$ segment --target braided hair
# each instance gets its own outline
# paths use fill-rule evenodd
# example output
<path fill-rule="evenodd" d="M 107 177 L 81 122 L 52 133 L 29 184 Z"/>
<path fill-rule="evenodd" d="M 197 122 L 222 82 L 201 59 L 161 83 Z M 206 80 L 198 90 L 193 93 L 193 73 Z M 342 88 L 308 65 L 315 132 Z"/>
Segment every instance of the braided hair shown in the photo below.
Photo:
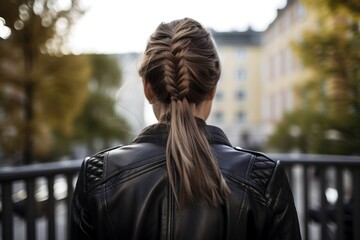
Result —
<path fill-rule="evenodd" d="M 179 206 L 194 206 L 198 205 L 211 206 L 217 206 L 222 203 L 230 191 L 222 176 L 205 135 L 204 126 L 197 121 L 191 110 L 191 106 L 203 102 L 215 88 L 220 77 L 221 70 L 219 59 L 214 42 L 209 32 L 198 22 L 189 18 L 185 18 L 167 23 L 161 23 L 156 30 L 150 37 L 139 69 L 139 73 L 143 80 L 150 84 L 157 101 L 168 105 L 167 112 L 161 119 L 170 125 L 170 130 L 166 148 L 167 173 L 176 200 Z"/>

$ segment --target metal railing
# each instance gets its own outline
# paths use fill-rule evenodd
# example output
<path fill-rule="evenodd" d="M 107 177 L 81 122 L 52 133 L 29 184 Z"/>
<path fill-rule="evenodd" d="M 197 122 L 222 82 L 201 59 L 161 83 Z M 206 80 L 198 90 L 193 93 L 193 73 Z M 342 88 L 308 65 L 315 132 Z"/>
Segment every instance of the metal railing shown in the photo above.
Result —
<path fill-rule="evenodd" d="M 272 159 L 279 160 L 285 164 L 291 186 L 294 194 L 295 202 L 298 212 L 303 239 L 324 239 L 328 240 L 337 239 L 341 240 L 354 239 L 360 239 L 360 199 L 360 157 L 324 155 L 284 154 L 268 154 Z M 69 223 L 71 198 L 79 169 L 81 165 L 81 160 L 75 160 L 51 163 L 37 164 L 26 166 L 0 168 L 1 200 L 1 234 L 3 240 L 19 239 L 69 239 Z M 59 218 L 59 209 L 62 210 L 63 216 Z M 59 228 L 61 222 L 64 226 Z"/>
<path fill-rule="evenodd" d="M 37 164 L 15 167 L 8 167 L 0 168 L 1 198 L 1 223 L 2 239 L 7 240 L 13 240 L 16 233 L 18 239 L 26 239 L 30 240 L 37 239 L 48 239 L 50 240 L 59 238 L 56 234 L 56 222 L 59 218 L 56 213 L 56 207 L 60 205 L 65 209 L 65 219 L 61 219 L 65 225 L 61 235 L 63 239 L 68 239 L 69 229 L 70 206 L 76 178 L 81 165 L 81 160 L 76 160 L 72 161 L 65 161 L 50 163 Z M 42 224 L 42 229 L 37 223 L 39 218 L 46 218 L 46 223 Z M 25 225 L 25 232 L 21 232 L 22 229 L 21 225 Z M 43 234 L 47 234 L 47 237 L 39 235 L 41 230 Z M 21 219 L 17 218 L 19 215 Z"/>
<path fill-rule="evenodd" d="M 303 239 L 342 240 L 360 240 L 360 156 L 313 155 L 295 154 L 269 154 L 272 159 L 277 159 L 285 164 L 297 207 Z"/>

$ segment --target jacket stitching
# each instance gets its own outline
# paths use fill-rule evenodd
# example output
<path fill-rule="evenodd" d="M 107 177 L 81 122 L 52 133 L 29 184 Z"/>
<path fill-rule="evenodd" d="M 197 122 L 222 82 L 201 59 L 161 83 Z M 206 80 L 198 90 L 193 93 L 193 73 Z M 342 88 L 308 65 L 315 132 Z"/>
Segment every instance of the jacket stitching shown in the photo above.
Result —
<path fill-rule="evenodd" d="M 106 215 L 109 221 L 110 227 L 113 233 L 114 238 L 116 235 L 114 224 L 112 220 L 110 212 L 108 206 L 107 196 L 106 191 L 107 193 L 107 187 L 105 183 L 103 186 L 105 194 L 104 195 L 102 199 L 103 199 L 103 204 L 105 209 Z"/>
<path fill-rule="evenodd" d="M 265 196 L 258 190 L 253 186 L 250 184 L 240 180 L 224 172 L 224 175 L 239 185 L 240 185 L 245 189 L 248 194 L 250 194 L 257 200 L 261 203 L 265 205 L 268 205 L 268 203 L 266 200 Z"/>
<path fill-rule="evenodd" d="M 162 155 L 157 156 L 149 159 L 145 161 L 139 163 L 139 162 L 128 165 L 125 167 L 120 169 L 120 171 L 117 171 L 106 177 L 105 177 L 104 181 L 107 181 L 117 176 L 118 175 L 123 173 L 127 171 L 142 167 L 148 165 L 154 164 L 162 160 L 163 161 L 165 161 L 165 155 L 162 154 Z"/>
<path fill-rule="evenodd" d="M 106 175 L 107 177 L 108 163 L 108 162 L 110 151 L 105 154 L 104 155 L 104 170 L 103 179 Z"/>
<path fill-rule="evenodd" d="M 253 154 L 251 157 L 250 164 L 248 164 L 248 167 L 246 173 L 246 179 L 250 179 L 250 173 L 252 172 L 255 161 L 255 157 Z"/>
<path fill-rule="evenodd" d="M 272 178 L 274 177 L 274 174 L 275 170 L 278 166 L 278 162 L 275 162 L 275 163 L 270 175 L 268 176 L 270 176 L 267 180 L 267 182 L 265 186 L 265 194 L 267 193 L 268 187 Z"/>
<path fill-rule="evenodd" d="M 112 220 L 111 215 L 109 211 L 107 197 L 107 193 L 106 195 L 107 190 L 107 186 L 104 184 L 101 186 L 105 193 L 103 197 L 104 205 L 105 210 L 107 218 L 108 218 L 111 230 L 112 230 L 114 238 L 116 235 L 116 234 L 113 221 Z M 102 177 L 103 180 L 107 173 L 108 160 L 110 151 L 109 151 L 104 154 L 104 164 L 103 169 L 104 173 Z M 92 189 L 95 189 L 95 187 L 101 184 L 102 180 L 100 180 L 98 185 L 97 183 Z"/>
<path fill-rule="evenodd" d="M 223 174 L 228 177 L 232 180 L 241 185 L 252 191 L 256 192 L 257 194 L 263 196 L 261 197 L 265 197 L 265 192 L 262 191 L 257 185 L 258 184 L 254 184 L 247 179 L 245 178 L 240 178 L 236 176 L 235 177 L 232 173 L 222 169 Z"/>
<path fill-rule="evenodd" d="M 110 190 L 119 185 L 130 180 L 135 178 L 162 166 L 165 165 L 165 162 L 159 161 L 155 162 L 157 163 L 152 163 L 151 166 L 146 166 L 146 168 L 141 169 L 132 173 L 127 176 L 118 176 L 120 175 L 126 172 L 127 171 L 124 171 L 114 176 L 110 179 L 106 179 L 104 180 L 95 187 L 91 189 L 92 193 L 88 195 L 96 195 L 101 194 L 103 193 L 103 189 L 95 189 L 99 186 L 102 185 L 106 185 L 107 187 L 105 191 L 106 191 Z M 116 181 L 109 183 L 109 181 L 114 179 L 114 177 Z"/>
<path fill-rule="evenodd" d="M 141 164 L 135 164 L 129 165 L 129 167 L 124 168 L 119 171 L 115 172 L 109 176 L 106 176 L 104 172 L 104 174 L 101 180 L 100 180 L 95 184 L 92 185 L 91 188 L 89 188 L 88 192 L 90 192 L 97 188 L 98 186 L 103 184 L 111 180 L 112 179 L 117 177 L 117 176 L 129 171 L 136 169 L 136 168 L 147 167 L 147 165 L 156 165 L 160 163 L 163 159 L 163 155 L 162 157 L 156 157 L 154 160 L 153 158 L 146 162 Z M 107 158 L 104 164 L 108 165 L 107 164 L 108 160 L 108 158 Z M 133 174 L 137 173 L 138 172 L 134 172 Z M 143 169 L 141 170 L 145 170 L 147 169 Z"/>
<path fill-rule="evenodd" d="M 232 236 L 234 236 L 233 240 L 234 239 L 236 239 L 235 236 L 237 236 L 236 233 L 239 228 L 240 230 L 240 226 L 241 222 L 240 223 L 241 218 L 245 203 L 247 204 L 248 203 L 248 199 L 249 195 L 247 194 L 245 194 L 245 198 L 246 197 L 242 203 L 239 210 L 238 211 L 238 215 L 237 213 L 235 228 L 234 228 Z M 246 188 L 245 192 L 248 193 L 248 191 Z"/>
<path fill-rule="evenodd" d="M 145 173 L 149 172 L 162 166 L 166 164 L 164 163 L 158 162 L 157 164 L 135 172 L 125 177 L 121 176 L 117 176 L 119 177 L 114 183 L 108 184 L 104 183 L 108 186 L 107 190 L 110 190 L 117 186 L 122 184 L 123 183 L 133 179 L 144 174 Z"/>

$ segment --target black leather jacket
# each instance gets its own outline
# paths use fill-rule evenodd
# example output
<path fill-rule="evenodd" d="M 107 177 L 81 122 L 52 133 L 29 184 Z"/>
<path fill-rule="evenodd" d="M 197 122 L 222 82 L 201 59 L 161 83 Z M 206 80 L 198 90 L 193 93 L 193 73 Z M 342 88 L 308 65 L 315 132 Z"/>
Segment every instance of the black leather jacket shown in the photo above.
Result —
<path fill-rule="evenodd" d="M 301 239 L 300 235 L 298 219 L 292 195 L 284 169 L 280 163 L 272 160 L 262 154 L 232 147 L 222 130 L 213 126 L 205 126 L 206 133 L 223 175 L 231 190 L 231 194 L 223 205 L 217 208 L 198 207 L 183 209 L 178 209 L 167 179 L 165 156 L 165 149 L 168 132 L 168 127 L 164 124 L 157 124 L 146 128 L 131 145 L 119 147 L 101 152 L 84 161 L 74 193 L 71 217 L 71 239 L 182 239 L 186 240 L 237 239 L 245 240 L 268 239 L 285 239 L 294 240 Z"/>

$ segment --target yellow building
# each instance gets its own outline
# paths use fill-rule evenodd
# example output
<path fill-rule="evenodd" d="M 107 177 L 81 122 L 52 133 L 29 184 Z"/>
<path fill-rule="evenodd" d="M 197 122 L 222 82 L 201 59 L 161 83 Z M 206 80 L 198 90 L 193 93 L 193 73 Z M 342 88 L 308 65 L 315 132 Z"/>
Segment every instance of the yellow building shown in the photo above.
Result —
<path fill-rule="evenodd" d="M 278 10 L 277 16 L 265 31 L 259 32 L 250 29 L 242 32 L 235 31 L 223 32 L 210 31 L 216 42 L 222 65 L 222 74 L 210 116 L 207 122 L 222 128 L 228 136 L 233 145 L 247 148 L 256 149 L 264 145 L 268 137 L 274 130 L 275 124 L 282 119 L 285 113 L 292 110 L 298 105 L 298 96 L 303 97 L 296 92 L 298 86 L 303 84 L 311 73 L 303 67 L 293 50 L 292 43 L 300 41 L 305 29 L 316 27 L 316 20 L 304 7 L 299 0 L 288 0 L 287 5 L 282 9 Z M 150 104 L 144 103 L 145 112 L 151 112 L 146 115 L 146 125 L 156 122 Z M 141 86 L 141 81 L 136 82 Z"/>
<path fill-rule="evenodd" d="M 261 48 L 261 32 L 257 32 L 250 30 L 242 32 L 219 32 L 211 31 L 217 45 L 222 65 L 222 74 L 213 105 L 211 114 L 208 120 L 208 124 L 213 124 L 219 126 L 225 131 L 233 145 L 244 147 L 250 147 L 254 148 L 262 141 L 262 137 L 258 130 L 261 124 L 261 107 L 260 103 L 261 91 L 261 70 L 260 66 Z"/>
<path fill-rule="evenodd" d="M 297 92 L 299 86 L 304 84 L 304 80 L 309 79 L 311 72 L 303 67 L 300 61 L 294 51 L 293 46 L 294 43 L 301 41 L 304 31 L 308 29 L 316 27 L 315 17 L 305 9 L 300 0 L 288 0 L 287 4 L 283 9 L 279 10 L 277 16 L 267 29 L 263 34 L 262 59 L 262 86 L 263 90 L 262 99 L 262 111 L 263 133 L 267 136 L 273 132 L 275 124 L 283 118 L 284 114 L 292 110 L 299 105 L 298 98 L 303 96 Z"/>
<path fill-rule="evenodd" d="M 253 148 L 261 147 L 266 142 L 267 138 L 274 130 L 275 124 L 283 118 L 284 114 L 294 109 L 298 105 L 298 98 L 303 96 L 297 92 L 297 87 L 303 84 L 305 80 L 310 78 L 310 71 L 304 68 L 294 51 L 293 44 L 301 40 L 303 32 L 307 29 L 316 27 L 315 17 L 306 10 L 299 0 L 289 0 L 283 9 L 279 9 L 277 16 L 264 32 L 256 32 L 251 30 L 240 32 L 219 32 L 211 31 L 218 47 L 222 64 L 222 75 L 210 117 L 208 122 L 222 127 L 234 145 Z"/>

